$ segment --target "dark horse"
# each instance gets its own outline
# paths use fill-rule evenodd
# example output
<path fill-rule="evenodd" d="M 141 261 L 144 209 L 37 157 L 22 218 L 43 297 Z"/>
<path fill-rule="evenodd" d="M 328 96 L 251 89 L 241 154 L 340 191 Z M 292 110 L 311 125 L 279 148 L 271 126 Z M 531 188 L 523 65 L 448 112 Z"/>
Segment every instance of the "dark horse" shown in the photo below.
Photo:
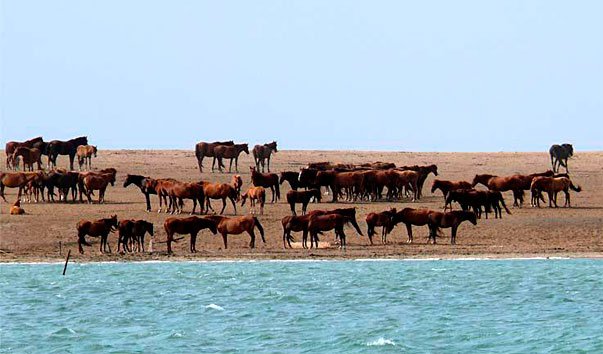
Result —
<path fill-rule="evenodd" d="M 302 204 L 302 215 L 306 214 L 307 205 L 313 197 L 317 202 L 321 202 L 321 194 L 320 190 L 316 189 L 311 189 L 306 191 L 300 191 L 292 190 L 288 192 L 286 196 L 287 202 L 290 206 L 292 214 L 297 215 L 295 211 L 295 204 L 298 203 Z"/>
<path fill-rule="evenodd" d="M 5 148 L 5 152 L 7 157 L 6 162 L 6 168 L 9 169 L 15 167 L 15 161 L 12 160 L 13 154 L 16 149 L 21 146 L 30 148 L 37 147 L 35 144 L 38 143 L 43 142 L 43 137 L 37 137 L 23 142 L 10 141 L 6 143 Z"/>
<path fill-rule="evenodd" d="M 164 222 L 164 226 L 167 236 L 167 250 L 168 254 L 172 253 L 171 243 L 176 241 L 174 238 L 174 234 L 190 234 L 191 238 L 189 248 L 190 252 L 196 252 L 196 239 L 199 232 L 204 229 L 208 229 L 215 235 L 217 232 L 217 224 L 215 220 L 204 217 L 191 216 L 187 218 L 177 218 L 173 217 L 167 218 Z"/>
<path fill-rule="evenodd" d="M 54 140 L 50 142 L 47 147 L 48 155 L 48 166 L 50 169 L 51 165 L 56 168 L 56 160 L 59 155 L 69 155 L 70 165 L 70 170 L 74 170 L 73 164 L 75 156 L 77 152 L 77 147 L 81 145 L 88 145 L 88 140 L 86 136 L 76 138 L 66 141 Z"/>
<path fill-rule="evenodd" d="M 267 161 L 267 169 L 270 173 L 270 159 L 272 152 L 278 152 L 277 147 L 277 141 L 272 142 L 267 144 L 259 145 L 255 145 L 252 151 L 256 167 L 259 172 L 260 164 L 262 168 L 262 172 L 265 172 L 265 161 Z"/>
<path fill-rule="evenodd" d="M 84 253 L 82 245 L 91 246 L 85 239 L 86 235 L 97 237 L 101 237 L 100 250 L 102 254 L 108 246 L 110 254 L 111 250 L 107 241 L 109 233 L 118 229 L 118 221 L 116 215 L 113 215 L 109 218 L 101 219 L 94 221 L 80 220 L 76 226 L 78 234 L 78 245 L 79 251 L 82 255 Z"/>
<path fill-rule="evenodd" d="M 246 152 L 244 153 L 249 154 L 248 146 L 247 142 L 243 144 L 237 144 L 230 146 L 217 146 L 214 150 L 214 159 L 218 159 L 218 168 L 221 173 L 223 166 L 222 159 L 230 159 L 229 169 L 229 173 L 231 172 L 233 159 L 235 162 L 235 168 L 238 173 L 238 159 L 241 152 Z"/>
<path fill-rule="evenodd" d="M 451 228 L 451 244 L 456 244 L 456 237 L 458 226 L 464 221 L 468 221 L 475 225 L 477 224 L 477 218 L 474 212 L 468 211 L 454 210 L 456 211 L 446 212 L 433 211 L 428 214 L 430 234 L 429 235 L 430 240 L 433 240 L 434 245 L 436 242 L 436 237 L 441 228 Z"/>
<path fill-rule="evenodd" d="M 195 153 L 198 163 L 199 169 L 202 174 L 203 168 L 202 164 L 204 157 L 213 157 L 212 166 L 212 172 L 214 169 L 215 161 L 216 161 L 214 153 L 214 148 L 218 146 L 233 146 L 235 142 L 231 141 L 225 141 L 221 142 L 217 141 L 212 143 L 202 142 L 197 143 L 195 147 Z"/>
<path fill-rule="evenodd" d="M 279 178 L 277 174 L 271 173 L 261 173 L 256 171 L 255 167 L 250 166 L 251 179 L 254 186 L 260 186 L 266 188 L 270 188 L 272 195 L 272 203 L 274 203 L 280 199 L 280 189 Z"/>
<path fill-rule="evenodd" d="M 133 184 L 139 187 L 141 191 L 145 196 L 146 202 L 146 210 L 151 211 L 150 197 L 148 196 L 151 194 L 157 194 L 155 189 L 151 188 L 147 188 L 147 180 L 151 178 L 139 175 L 132 175 L 128 174 L 124 182 L 123 187 L 125 188 L 132 184 Z"/>
<path fill-rule="evenodd" d="M 553 172 L 558 173 L 561 166 L 565 167 L 566 173 L 570 173 L 569 172 L 567 164 L 568 158 L 573 157 L 573 148 L 572 144 L 565 143 L 560 145 L 556 144 L 552 145 L 549 150 Z"/>

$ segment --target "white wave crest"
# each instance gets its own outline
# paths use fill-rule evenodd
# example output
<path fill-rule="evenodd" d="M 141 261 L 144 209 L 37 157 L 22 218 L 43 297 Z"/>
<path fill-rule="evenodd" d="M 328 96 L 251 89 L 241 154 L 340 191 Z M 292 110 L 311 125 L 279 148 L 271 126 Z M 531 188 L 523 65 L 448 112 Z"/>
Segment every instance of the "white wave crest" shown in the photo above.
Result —
<path fill-rule="evenodd" d="M 213 304 L 210 304 L 206 306 L 205 307 L 205 308 L 218 310 L 223 312 L 224 308 L 218 305 L 211 303 Z"/>
<path fill-rule="evenodd" d="M 386 339 L 382 337 L 372 342 L 369 342 L 365 345 L 370 346 L 382 346 L 389 345 L 394 346 L 396 345 L 394 341 L 390 339 Z"/>

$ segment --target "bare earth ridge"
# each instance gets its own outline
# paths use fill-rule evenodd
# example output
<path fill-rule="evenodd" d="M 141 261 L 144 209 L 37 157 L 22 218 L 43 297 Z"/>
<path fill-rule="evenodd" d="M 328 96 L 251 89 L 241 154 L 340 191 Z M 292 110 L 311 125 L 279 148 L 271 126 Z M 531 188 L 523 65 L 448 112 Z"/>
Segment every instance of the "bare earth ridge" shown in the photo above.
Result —
<path fill-rule="evenodd" d="M 7 203 L 0 203 L 0 262 L 61 261 L 68 249 L 72 249 L 72 259 L 76 261 L 189 260 L 250 259 L 410 258 L 511 257 L 603 257 L 603 152 L 579 152 L 568 162 L 573 182 L 584 189 L 581 193 L 572 192 L 572 208 L 511 208 L 512 215 L 503 214 L 503 219 L 478 220 L 477 227 L 465 222 L 460 228 L 456 246 L 449 245 L 449 229 L 444 230 L 445 238 L 440 238 L 437 245 L 427 244 L 427 227 L 414 228 L 415 244 L 406 244 L 406 229 L 399 225 L 389 238 L 390 244 L 369 246 L 364 219 L 367 213 L 391 208 L 420 207 L 442 210 L 443 198 L 439 191 L 433 196 L 430 192 L 433 174 L 426 181 L 422 200 L 415 202 L 332 203 L 310 204 L 308 210 L 356 206 L 358 220 L 366 236 L 360 237 L 350 228 L 346 228 L 348 248 L 344 253 L 333 245 L 333 233 L 326 234 L 321 240 L 331 242 L 331 248 L 307 250 L 282 248 L 281 218 L 291 212 L 283 200 L 276 204 L 267 204 L 264 215 L 259 217 L 266 231 L 266 245 L 256 239 L 256 249 L 248 249 L 248 235 L 229 236 L 229 249 L 224 251 L 221 237 L 204 230 L 198 237 L 196 255 L 188 252 L 188 237 L 174 245 L 175 256 L 167 256 L 163 222 L 168 215 L 157 213 L 157 196 L 150 196 L 154 212 L 145 212 L 144 197 L 136 186 L 122 187 L 126 173 L 158 177 L 171 177 L 184 181 L 204 180 L 230 182 L 232 173 L 199 173 L 193 151 L 125 150 L 101 150 L 92 165 L 96 169 L 113 167 L 118 170 L 117 184 L 106 191 L 106 204 L 55 203 L 22 204 L 28 215 L 9 216 L 9 208 L 16 198 L 16 189 L 6 189 Z M 498 175 L 541 172 L 551 168 L 548 153 L 423 153 L 401 152 L 313 151 L 280 151 L 272 158 L 272 172 L 297 171 L 309 162 L 324 161 L 355 163 L 379 161 L 393 162 L 398 165 L 437 164 L 441 179 L 471 181 L 476 173 L 490 173 Z M 106 217 L 115 213 L 120 218 L 147 219 L 155 224 L 155 250 L 154 254 L 102 255 L 98 249 L 98 239 L 88 237 L 94 247 L 86 247 L 84 255 L 78 255 L 75 225 L 81 219 L 96 219 Z M 253 165 L 253 157 L 242 154 L 239 164 L 245 190 L 250 184 L 249 166 Z M 66 167 L 68 163 L 66 156 L 59 156 L 59 167 Z M 109 241 L 114 252 L 117 234 L 110 234 Z M 506 203 L 512 205 L 511 192 L 504 192 Z M 250 212 L 247 205 L 238 208 L 238 214 Z M 290 186 L 285 182 L 280 193 L 284 197 Z M 210 171 L 211 159 L 204 160 L 205 171 Z M 190 212 L 192 205 L 189 200 L 184 211 Z M 233 210 L 228 205 L 225 214 L 232 215 Z M 214 207 L 220 205 L 221 201 L 212 201 Z M 558 200 L 564 201 L 562 192 Z M 294 234 L 298 241 L 301 234 Z"/>

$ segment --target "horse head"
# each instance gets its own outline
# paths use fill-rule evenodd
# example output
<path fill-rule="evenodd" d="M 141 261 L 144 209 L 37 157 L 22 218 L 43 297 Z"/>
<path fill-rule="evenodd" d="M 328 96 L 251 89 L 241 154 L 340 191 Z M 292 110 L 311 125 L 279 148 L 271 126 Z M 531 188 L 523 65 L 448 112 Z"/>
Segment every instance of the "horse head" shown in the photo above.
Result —
<path fill-rule="evenodd" d="M 569 157 L 573 156 L 573 145 L 568 143 L 565 143 L 561 145 L 567 152 Z"/>
<path fill-rule="evenodd" d="M 435 179 L 432 184 L 431 193 L 433 194 L 439 187 L 439 183 L 440 181 L 436 179 Z"/>
<path fill-rule="evenodd" d="M 94 157 L 97 157 L 97 146 L 92 146 L 92 150 L 93 150 Z"/>
<path fill-rule="evenodd" d="M 146 230 L 152 237 L 154 234 L 154 227 L 153 223 L 145 221 L 144 220 Z"/>
<path fill-rule="evenodd" d="M 117 215 L 113 214 L 108 220 L 107 218 L 110 227 L 112 231 L 118 229 L 118 222 Z"/>
<path fill-rule="evenodd" d="M 274 153 L 277 153 L 278 152 L 277 147 L 277 143 L 278 142 L 274 141 L 266 145 L 272 150 L 273 150 Z"/>
<path fill-rule="evenodd" d="M 247 154 L 249 154 L 248 144 L 246 143 L 244 144 L 242 144 L 242 151 L 243 151 Z"/>

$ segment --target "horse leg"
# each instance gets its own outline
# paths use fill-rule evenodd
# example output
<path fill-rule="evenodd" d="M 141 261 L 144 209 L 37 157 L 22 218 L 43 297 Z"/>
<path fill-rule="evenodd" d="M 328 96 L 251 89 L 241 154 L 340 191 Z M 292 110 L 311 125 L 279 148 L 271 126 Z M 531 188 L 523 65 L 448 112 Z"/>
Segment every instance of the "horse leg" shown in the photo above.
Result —
<path fill-rule="evenodd" d="M 272 193 L 272 202 L 270 203 L 275 203 L 275 190 L 274 185 L 273 187 L 271 184 L 270 189 Z"/>
<path fill-rule="evenodd" d="M 251 249 L 255 248 L 255 235 L 253 227 L 248 231 L 248 233 L 250 236 L 250 243 L 249 245 Z"/>
<path fill-rule="evenodd" d="M 458 225 L 453 225 L 451 231 L 451 245 L 455 245 L 456 243 L 456 236 Z"/>
<path fill-rule="evenodd" d="M 267 168 L 269 174 L 270 172 L 270 155 L 267 159 Z"/>
<path fill-rule="evenodd" d="M 290 204 L 290 208 L 292 213 L 292 215 L 296 216 L 295 206 L 295 202 L 292 201 L 288 204 Z M 302 216 L 303 214 L 303 207 L 302 209 Z"/>
<path fill-rule="evenodd" d="M 220 215 L 222 215 L 225 209 L 226 205 L 226 197 L 224 197 L 223 199 L 222 197 L 223 205 L 223 206 L 221 210 Z"/>
<path fill-rule="evenodd" d="M 224 248 L 227 249 L 227 233 L 222 233 L 223 242 L 224 244 Z"/>
<path fill-rule="evenodd" d="M 172 249 L 171 244 L 173 240 L 173 233 L 171 230 L 167 230 L 167 226 L 166 228 L 167 238 L 167 252 L 168 254 L 172 254 Z"/>
<path fill-rule="evenodd" d="M 197 202 L 195 198 L 192 198 L 193 202 L 193 208 L 190 214 L 191 215 L 193 215 L 195 212 L 197 204 Z"/>
<path fill-rule="evenodd" d="M 190 240 L 190 244 L 189 248 L 191 253 L 195 253 L 196 251 L 196 241 L 197 233 L 191 233 L 190 236 L 191 236 Z"/>
<path fill-rule="evenodd" d="M 238 167 L 238 155 L 235 159 L 235 168 L 237 173 L 239 172 Z"/>
<path fill-rule="evenodd" d="M 412 225 L 409 223 L 404 224 L 406 225 L 408 238 L 407 243 L 412 243 L 413 241 L 412 229 Z"/>
<path fill-rule="evenodd" d="M 237 215 L 236 203 L 234 198 L 230 197 L 229 198 L 232 204 L 234 211 L 234 215 Z"/>
<path fill-rule="evenodd" d="M 229 164 L 229 173 L 231 173 L 232 163 L 233 165 L 233 160 L 231 157 Z"/>

